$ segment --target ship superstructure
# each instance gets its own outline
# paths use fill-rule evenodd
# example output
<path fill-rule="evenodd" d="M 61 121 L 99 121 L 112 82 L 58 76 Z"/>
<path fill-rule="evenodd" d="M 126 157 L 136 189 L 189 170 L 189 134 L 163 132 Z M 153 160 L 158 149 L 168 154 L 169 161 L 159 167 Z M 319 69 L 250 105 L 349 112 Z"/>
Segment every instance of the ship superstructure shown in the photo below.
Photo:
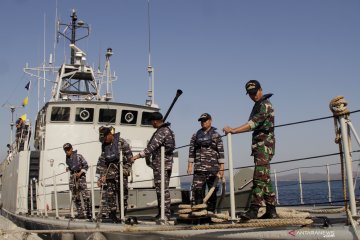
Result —
<path fill-rule="evenodd" d="M 84 156 L 90 167 L 87 179 L 89 187 L 94 183 L 95 168 L 101 152 L 101 144 L 99 140 L 99 127 L 104 126 L 113 126 L 116 132 L 120 132 L 121 137 L 128 141 L 134 154 L 145 148 L 154 130 L 149 119 L 151 113 L 160 109 L 156 106 L 142 105 L 114 102 L 112 96 L 112 82 L 117 78 L 110 75 L 110 58 L 113 53 L 111 48 L 107 48 L 105 68 L 103 72 L 95 72 L 86 62 L 86 53 L 76 45 L 77 41 L 85 37 L 76 38 L 76 30 L 80 28 L 88 29 L 87 24 L 82 21 L 78 21 L 76 12 L 72 11 L 70 24 L 60 24 L 71 30 L 71 37 L 67 37 L 62 30 L 60 33 L 70 40 L 71 58 L 70 63 L 63 63 L 57 71 L 56 79 L 52 88 L 51 98 L 38 112 L 33 134 L 34 151 L 29 149 L 30 136 L 30 130 L 27 134 L 24 149 L 18 149 L 15 142 L 4 169 L 2 178 L 3 188 L 8 194 L 2 196 L 3 207 L 14 213 L 28 213 L 32 207 L 43 213 L 54 208 L 56 191 L 59 208 L 69 208 L 68 181 L 69 177 L 65 170 L 65 155 L 61 145 L 69 141 L 77 151 Z M 134 163 L 130 177 L 129 187 L 130 189 L 129 208 L 138 208 L 152 206 L 156 200 L 152 169 L 146 165 L 145 158 Z M 173 190 L 174 198 L 179 200 L 180 182 L 178 178 L 172 178 L 170 185 Z M 174 161 L 173 176 L 179 175 L 178 157 L 176 152 Z M 99 199 L 99 188 L 95 192 L 95 202 Z M 104 84 L 104 94 L 101 95 L 100 90 Z M 25 73 L 35 69 L 26 68 Z M 28 196 L 32 196 L 31 201 L 28 200 Z"/>

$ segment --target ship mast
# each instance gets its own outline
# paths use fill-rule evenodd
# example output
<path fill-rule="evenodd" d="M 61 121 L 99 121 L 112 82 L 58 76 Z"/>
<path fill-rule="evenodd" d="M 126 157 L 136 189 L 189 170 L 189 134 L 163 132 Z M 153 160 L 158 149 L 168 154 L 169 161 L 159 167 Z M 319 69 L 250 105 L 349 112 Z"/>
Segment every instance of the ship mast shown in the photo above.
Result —
<path fill-rule="evenodd" d="M 93 69 L 89 66 L 86 65 L 86 53 L 77 46 L 77 42 L 89 36 L 90 28 L 88 24 L 78 19 L 75 10 L 72 10 L 71 19 L 71 23 L 67 24 L 63 23 L 58 23 L 59 27 L 58 34 L 70 41 L 71 55 L 71 59 L 70 64 L 63 64 L 59 70 L 55 83 L 52 90 L 52 97 L 50 101 L 72 100 L 76 100 L 80 101 L 85 100 L 94 100 L 92 99 L 100 100 L 100 96 Z M 78 31 L 81 30 L 85 31 L 84 35 L 78 38 Z M 72 30 L 69 35 L 68 30 Z"/>
<path fill-rule="evenodd" d="M 113 54 L 112 49 L 110 48 L 108 48 L 105 56 L 106 56 L 105 70 L 106 74 L 105 73 L 106 79 L 106 88 L 105 99 L 106 101 L 110 101 L 111 100 L 113 96 L 112 95 L 112 81 L 113 81 L 115 77 L 112 77 L 111 74 L 110 62 L 110 58 Z"/>
<path fill-rule="evenodd" d="M 78 20 L 75 9 L 73 9 L 72 12 L 71 17 L 71 23 L 69 24 L 59 23 L 59 26 L 61 26 L 65 27 L 63 31 L 59 31 L 61 30 L 59 29 L 58 33 L 70 41 L 70 44 L 76 45 L 76 42 L 85 38 L 89 36 L 90 32 L 90 28 L 87 23 L 84 22 L 80 20 L 78 22 Z M 86 34 L 80 38 L 76 39 L 76 31 L 79 29 L 83 29 L 87 30 Z M 71 59 L 70 64 L 74 64 L 75 62 L 75 54 L 76 52 L 72 47 L 71 52 Z M 66 31 L 71 28 L 71 37 L 67 37 Z"/>

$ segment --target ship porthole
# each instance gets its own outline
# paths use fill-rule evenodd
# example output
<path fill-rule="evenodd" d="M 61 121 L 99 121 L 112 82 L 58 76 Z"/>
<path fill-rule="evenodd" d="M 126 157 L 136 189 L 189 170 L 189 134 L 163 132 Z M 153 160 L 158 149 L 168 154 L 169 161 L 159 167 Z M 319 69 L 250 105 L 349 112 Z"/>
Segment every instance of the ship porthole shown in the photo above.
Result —
<path fill-rule="evenodd" d="M 83 121 L 87 120 L 90 116 L 89 110 L 88 112 L 85 108 L 84 110 L 81 111 L 79 115 L 80 117 Z"/>
<path fill-rule="evenodd" d="M 134 117 L 133 113 L 129 112 L 125 114 L 125 118 L 126 122 L 131 123 L 129 122 L 133 121 Z"/>

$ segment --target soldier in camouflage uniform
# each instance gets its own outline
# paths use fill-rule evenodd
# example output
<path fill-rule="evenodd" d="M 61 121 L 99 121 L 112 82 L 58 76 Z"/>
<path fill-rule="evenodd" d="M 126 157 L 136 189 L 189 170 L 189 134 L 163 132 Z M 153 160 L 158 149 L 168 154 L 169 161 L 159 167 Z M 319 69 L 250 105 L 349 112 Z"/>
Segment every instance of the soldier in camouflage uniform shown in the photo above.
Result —
<path fill-rule="evenodd" d="M 16 138 L 17 148 L 19 152 L 24 150 L 24 140 L 26 136 L 25 135 L 24 130 L 26 129 L 25 122 L 20 116 L 16 122 Z"/>
<path fill-rule="evenodd" d="M 70 171 L 69 188 L 72 193 L 72 200 L 75 204 L 78 213 L 77 218 L 81 219 L 85 218 L 82 207 L 80 195 L 82 196 L 86 213 L 86 217 L 89 219 L 92 219 L 91 208 L 90 192 L 87 188 L 86 177 L 86 173 L 88 169 L 88 165 L 87 162 L 82 155 L 73 150 L 71 143 L 66 143 L 62 146 L 66 154 L 66 162 L 67 166 L 66 171 Z"/>
<path fill-rule="evenodd" d="M 120 133 L 114 133 L 114 128 L 100 127 L 100 140 L 102 143 L 102 153 L 98 160 L 96 171 L 96 175 L 98 178 L 98 185 L 100 188 L 104 183 L 103 190 L 105 191 L 102 196 L 102 208 L 104 213 L 108 213 L 111 220 L 116 223 L 120 222 L 116 216 L 117 202 L 120 208 L 120 173 L 119 171 L 120 151 L 122 151 L 123 157 L 123 173 L 124 205 L 124 209 L 125 215 L 127 210 L 128 190 L 128 176 L 130 175 L 132 163 L 131 159 L 133 155 L 129 145 L 126 140 L 120 137 Z"/>
<path fill-rule="evenodd" d="M 244 220 L 247 220 L 257 218 L 258 210 L 264 201 L 266 205 L 266 213 L 260 218 L 265 219 L 276 218 L 277 216 L 275 205 L 276 205 L 276 200 L 271 181 L 270 172 L 270 162 L 275 152 L 274 118 L 274 111 L 271 103 L 269 99 L 273 94 L 263 94 L 260 83 L 256 80 L 249 80 L 245 86 L 246 90 L 250 97 L 255 103 L 249 118 L 249 121 L 241 126 L 236 128 L 231 128 L 227 126 L 223 129 L 225 133 L 239 133 L 253 130 L 252 139 L 252 156 L 254 156 L 255 167 L 254 171 L 252 197 L 250 209 L 240 217 Z"/>
<path fill-rule="evenodd" d="M 194 201 L 193 204 L 202 204 L 205 194 L 206 186 L 210 189 L 214 184 L 216 177 L 222 178 L 224 173 L 224 153 L 223 142 L 220 135 L 212 125 L 212 119 L 210 114 L 205 113 L 197 120 L 201 122 L 201 128 L 192 137 L 190 141 L 188 166 L 187 173 L 192 174 L 194 163 L 194 173 L 192 187 Z M 213 194 L 212 194 L 207 203 L 207 210 L 211 212 L 215 212 L 217 200 L 216 192 L 218 191 L 217 185 Z"/>
<path fill-rule="evenodd" d="M 173 152 L 175 148 L 175 137 L 173 132 L 170 128 L 170 123 L 164 123 L 162 114 L 158 112 L 154 112 L 151 116 L 152 126 L 157 129 L 152 136 L 146 148 L 138 154 L 133 157 L 133 161 L 140 158 L 148 157 L 152 156 L 151 166 L 153 170 L 155 187 L 157 196 L 158 206 L 158 214 L 156 218 L 160 218 L 161 189 L 161 146 L 165 146 L 165 214 L 168 220 L 171 215 L 170 209 L 171 199 L 170 200 L 169 184 L 172 170 L 173 158 Z"/>

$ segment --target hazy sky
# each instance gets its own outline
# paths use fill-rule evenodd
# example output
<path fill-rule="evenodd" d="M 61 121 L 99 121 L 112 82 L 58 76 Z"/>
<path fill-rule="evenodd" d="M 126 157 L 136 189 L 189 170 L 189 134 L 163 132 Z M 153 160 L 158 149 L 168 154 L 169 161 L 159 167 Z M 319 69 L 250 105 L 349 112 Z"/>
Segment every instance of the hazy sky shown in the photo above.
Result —
<path fill-rule="evenodd" d="M 328 106 L 331 99 L 338 95 L 344 95 L 348 102 L 350 110 L 360 110 L 360 2 L 353 0 L 271 0 L 243 0 L 151 0 L 151 41 L 152 63 L 155 69 L 155 100 L 165 113 L 178 88 L 184 91 L 169 118 L 176 136 L 177 147 L 188 144 L 191 136 L 200 126 L 197 120 L 201 113 L 208 112 L 213 115 L 213 124 L 221 130 L 225 125 L 238 126 L 247 121 L 253 104 L 245 93 L 244 84 L 250 79 L 259 79 L 265 93 L 270 92 L 274 94 L 271 99 L 276 113 L 276 125 L 332 115 Z M 147 0 L 112 0 L 100 1 L 78 0 L 60 0 L 58 4 L 58 13 L 62 22 L 70 22 L 71 9 L 77 9 L 78 18 L 91 25 L 91 36 L 77 45 L 87 53 L 88 63 L 97 67 L 99 56 L 103 67 L 106 48 L 111 47 L 114 53 L 111 64 L 119 79 L 114 85 L 115 101 L 141 104 L 145 102 L 148 86 L 146 67 L 148 62 Z M 0 104 L 6 106 L 10 104 L 19 105 L 27 93 L 23 86 L 32 79 L 29 106 L 16 110 L 15 117 L 27 113 L 33 123 L 37 107 L 37 81 L 24 74 L 22 69 L 28 62 L 30 66 L 42 65 L 44 52 L 44 17 L 46 21 L 46 59 L 54 48 L 55 0 L 2 0 L 0 14 L 1 33 L 0 76 L 2 86 L 0 90 Z M 276 129 L 277 140 L 275 162 L 337 152 L 339 147 L 334 144 L 334 134 L 333 119 Z M 250 165 L 253 161 L 250 155 L 251 134 L 247 133 L 233 137 L 235 167 Z M 9 140 L 11 115 L 9 109 L 1 107 L 1 157 L 5 157 L 6 145 Z M 273 167 L 282 170 L 303 165 L 307 166 L 338 162 L 339 156 Z M 56 46 L 57 65 L 63 62 L 64 54 L 69 57 L 68 52 L 64 52 L 64 42 L 62 38 Z M 181 164 L 181 173 L 185 173 L 188 148 L 180 150 Z M 354 113 L 350 118 L 360 134 L 360 113 Z M 331 168 L 331 172 L 339 172 L 339 166 Z M 51 85 L 47 84 L 47 100 Z M 353 142 L 354 150 L 359 149 L 358 144 Z M 354 159 L 359 159 L 359 154 L 353 154 Z M 324 168 L 316 169 L 323 172 Z"/>

